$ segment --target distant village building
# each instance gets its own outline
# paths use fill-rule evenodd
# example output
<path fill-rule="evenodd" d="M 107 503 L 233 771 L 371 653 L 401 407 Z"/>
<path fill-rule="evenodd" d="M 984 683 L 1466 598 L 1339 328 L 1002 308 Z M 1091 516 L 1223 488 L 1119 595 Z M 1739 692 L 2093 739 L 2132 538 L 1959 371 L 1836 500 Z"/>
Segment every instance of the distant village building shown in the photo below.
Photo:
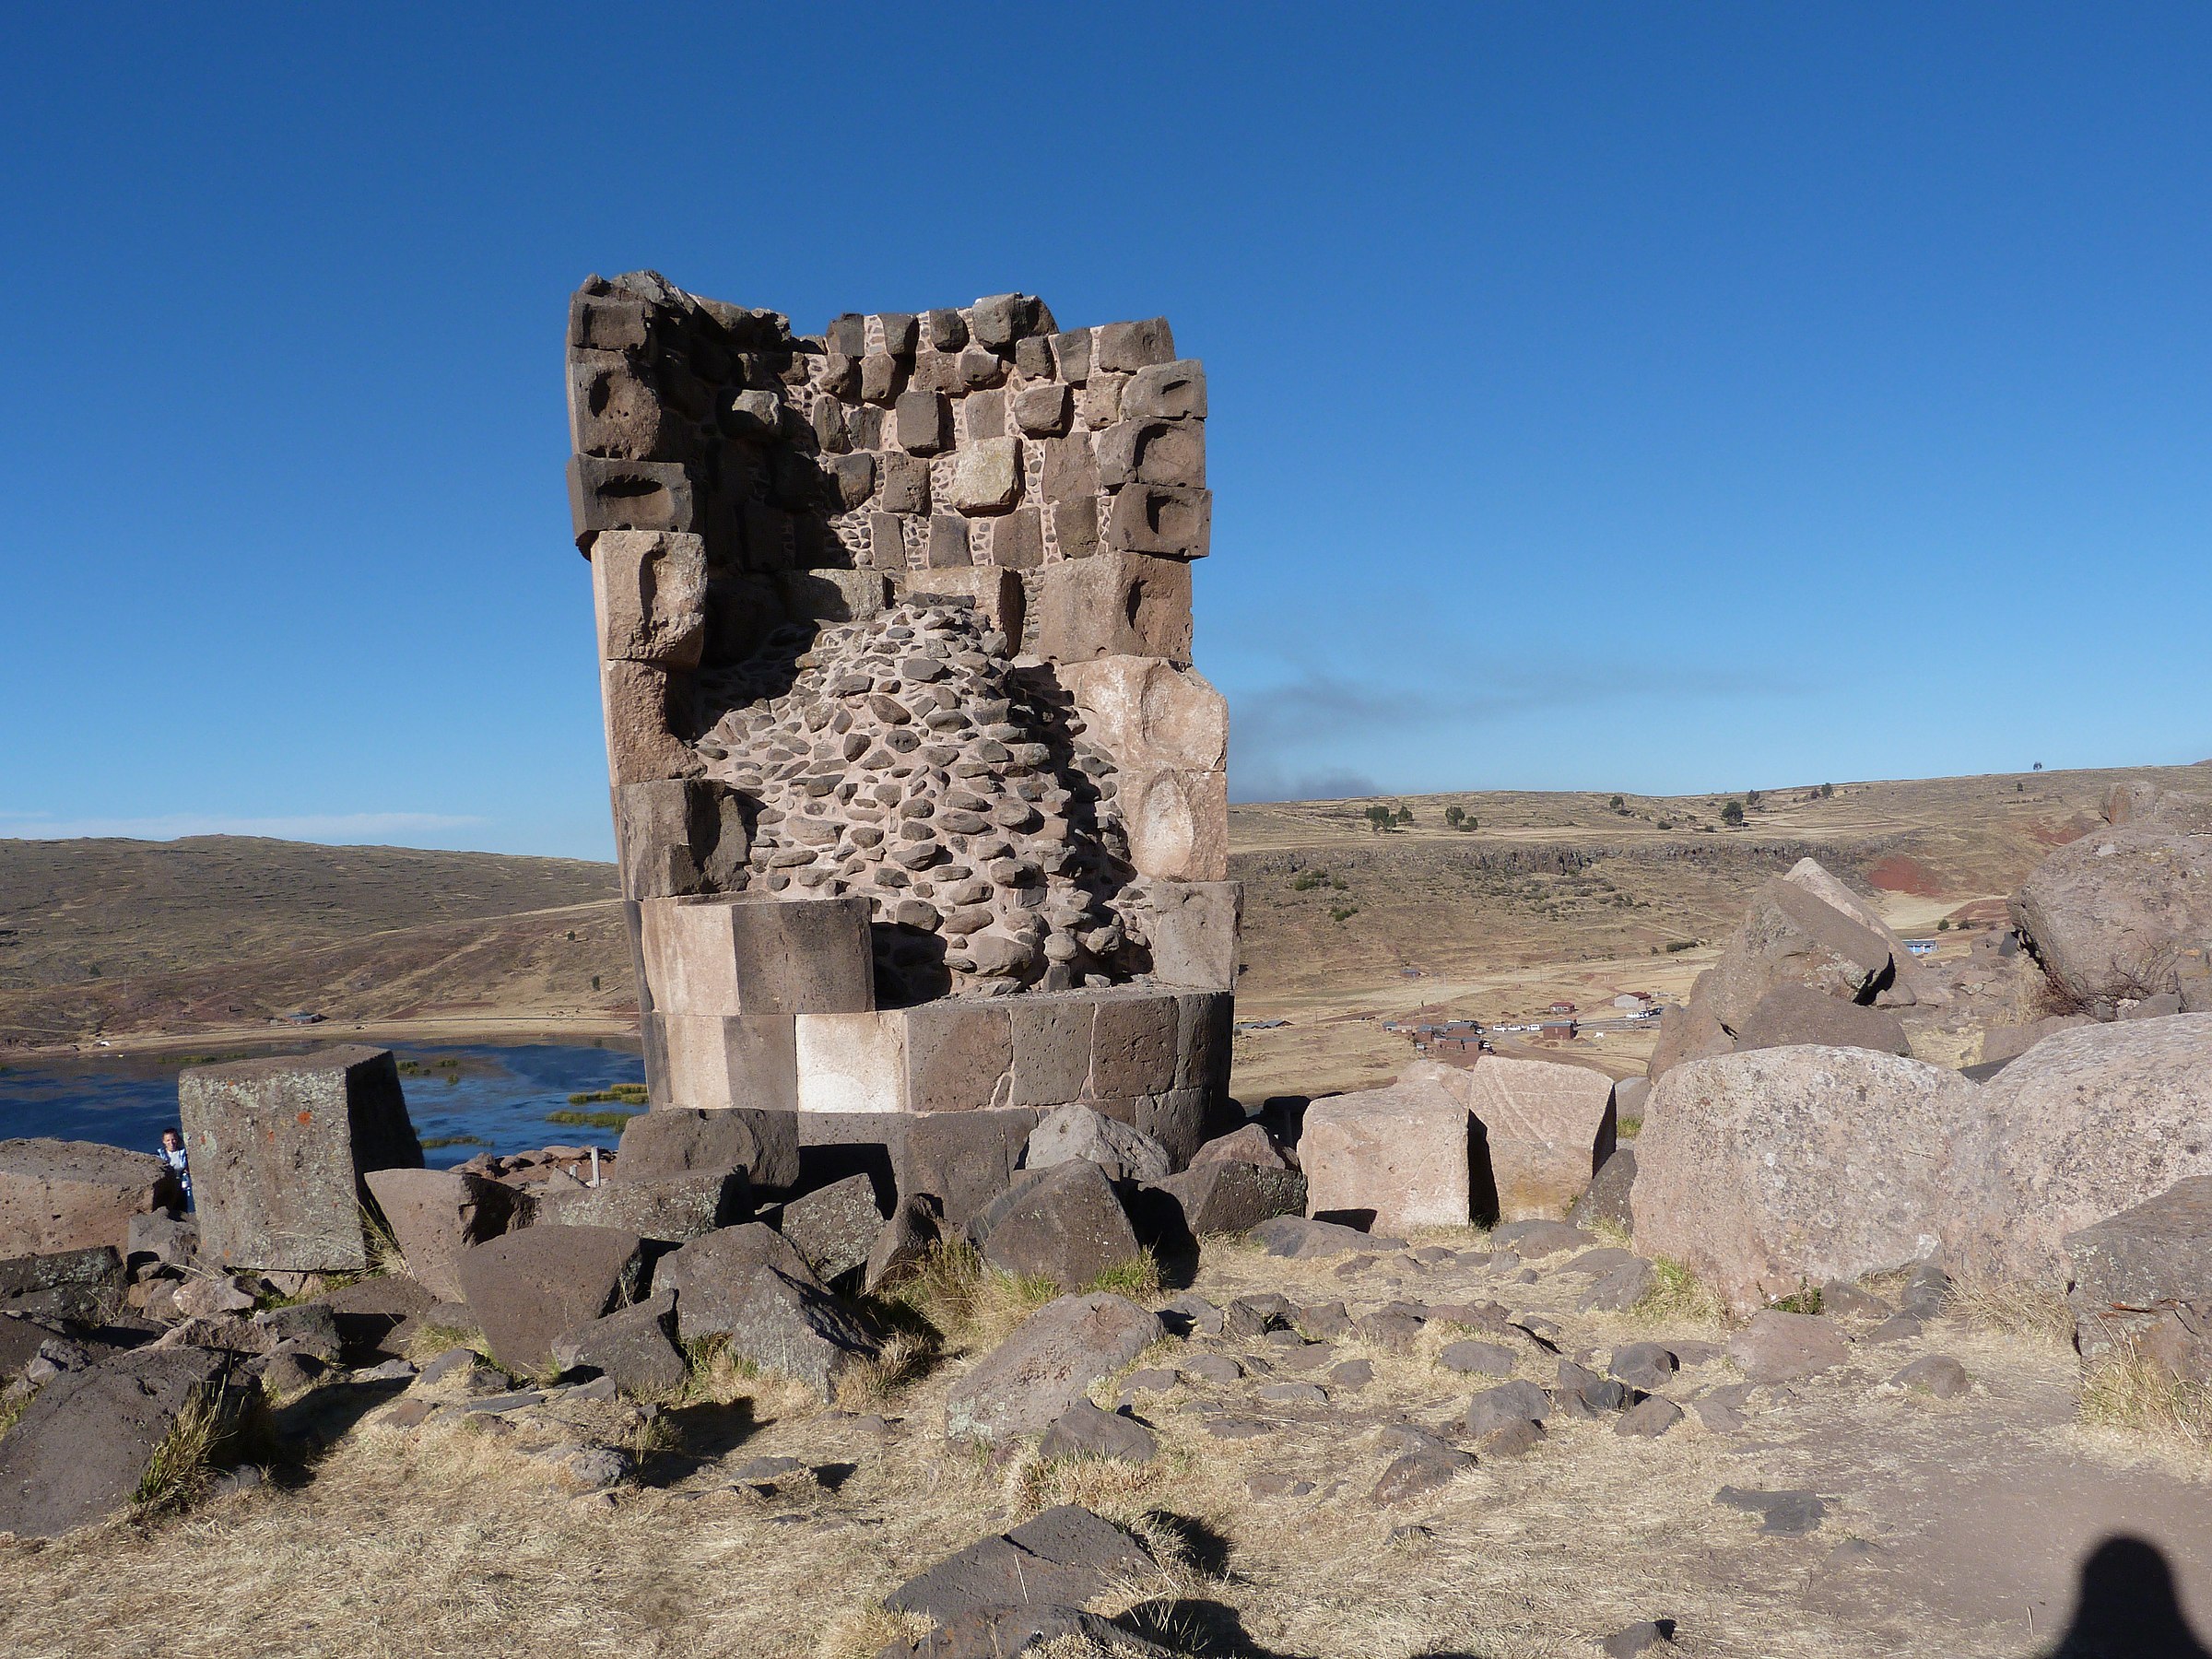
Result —
<path fill-rule="evenodd" d="M 1572 1041 L 1578 1034 L 1578 1024 L 1572 1019 L 1546 1020 L 1538 1028 L 1539 1039 L 1545 1041 Z"/>

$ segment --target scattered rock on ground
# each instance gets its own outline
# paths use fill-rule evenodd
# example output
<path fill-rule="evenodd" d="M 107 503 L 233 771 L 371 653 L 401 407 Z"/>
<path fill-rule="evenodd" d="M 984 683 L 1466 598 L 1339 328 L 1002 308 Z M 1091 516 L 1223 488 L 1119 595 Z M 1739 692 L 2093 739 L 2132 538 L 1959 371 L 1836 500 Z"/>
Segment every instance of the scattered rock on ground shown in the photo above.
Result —
<path fill-rule="evenodd" d="M 952 1385 L 947 1398 L 947 1435 L 997 1443 L 1027 1434 L 1041 1434 L 1086 1393 L 1090 1384 L 1129 1362 L 1164 1334 L 1158 1316 L 1115 1294 L 1065 1295 L 1041 1309 Z"/>

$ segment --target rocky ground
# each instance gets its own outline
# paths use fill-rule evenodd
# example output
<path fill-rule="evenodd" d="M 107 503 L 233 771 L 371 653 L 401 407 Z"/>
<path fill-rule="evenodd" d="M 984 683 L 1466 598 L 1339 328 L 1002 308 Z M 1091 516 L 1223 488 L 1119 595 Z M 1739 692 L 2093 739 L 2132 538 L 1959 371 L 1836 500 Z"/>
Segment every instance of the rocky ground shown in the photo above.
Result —
<path fill-rule="evenodd" d="M 978 1454 L 944 1438 L 946 1395 L 1025 1311 L 1020 1288 L 1004 1283 L 949 1314 L 947 1352 L 903 1380 L 877 1372 L 828 1406 L 785 1383 L 709 1366 L 656 1409 L 583 1385 L 534 1399 L 472 1362 L 437 1378 L 327 1385 L 276 1413 L 289 1443 L 266 1481 L 168 1517 L 0 1549 L 0 1642 L 28 1654 L 235 1653 L 249 1616 L 254 1651 L 435 1654 L 493 1652 L 870 1655 L 926 1625 L 882 1610 L 899 1585 L 977 1538 L 1070 1501 L 1129 1526 L 1158 1562 L 1091 1604 L 1174 1651 L 1232 1655 L 1590 1654 L 1639 1621 L 1670 1621 L 1680 1652 L 1716 1654 L 2027 1654 L 2052 1651 L 2073 1613 L 2080 1561 L 2114 1530 L 2155 1540 L 2200 1619 L 2212 1604 L 2212 1491 L 2206 1465 L 2158 1441 L 2078 1423 L 2064 1312 L 1960 1296 L 1915 1336 L 1877 1341 L 1887 1306 L 1821 1322 L 1840 1361 L 1810 1375 L 1801 1339 L 1766 1352 L 1671 1281 L 1629 1313 L 1580 1312 L 1611 1245 L 1596 1235 L 1540 1254 L 1462 1230 L 1312 1259 L 1278 1259 L 1249 1241 L 1213 1240 L 1149 1304 L 1195 1319 L 1088 1390 L 1101 1407 L 1126 1402 L 1156 1447 L 1145 1463 Z M 1467 1412 L 1510 1376 L 1554 1391 L 1539 1438 L 1487 1436 Z M 1645 1404 L 1566 1415 L 1561 1363 L 1628 1371 Z M 1892 1380 L 1935 1356 L 1959 1362 L 1966 1390 L 1949 1398 Z"/>

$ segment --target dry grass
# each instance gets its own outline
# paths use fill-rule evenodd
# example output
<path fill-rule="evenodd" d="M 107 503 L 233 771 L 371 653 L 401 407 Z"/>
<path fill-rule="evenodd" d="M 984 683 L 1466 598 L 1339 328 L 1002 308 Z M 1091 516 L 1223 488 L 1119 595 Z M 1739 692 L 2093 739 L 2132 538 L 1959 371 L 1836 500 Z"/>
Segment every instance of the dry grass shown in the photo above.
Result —
<path fill-rule="evenodd" d="M 2083 1422 L 2147 1437 L 2166 1448 L 2197 1457 L 2212 1456 L 2212 1383 L 2184 1380 L 2167 1367 L 2143 1355 L 2131 1343 L 2121 1345 L 2084 1369 L 2078 1414 Z"/>
<path fill-rule="evenodd" d="M 1684 1264 L 1665 1257 L 1653 1260 L 1653 1284 L 1630 1311 L 1632 1317 L 1644 1324 L 1672 1324 L 1688 1323 L 1709 1326 L 1724 1322 L 1726 1311 L 1722 1299 Z"/>
<path fill-rule="evenodd" d="M 841 1409 L 857 1412 L 876 1411 L 891 1403 L 903 1387 L 919 1376 L 935 1355 L 935 1345 L 921 1335 L 909 1331 L 893 1331 L 872 1359 L 847 1371 L 837 1382 L 837 1402 Z"/>
<path fill-rule="evenodd" d="M 145 1520 L 187 1504 L 208 1484 L 214 1460 L 226 1437 L 219 1388 L 196 1390 L 185 1402 L 164 1438 L 156 1445 L 130 1501 L 134 1519 Z"/>
<path fill-rule="evenodd" d="M 1949 1317 L 1976 1330 L 1992 1333 L 2048 1348 L 2071 1349 L 2075 1318 L 2063 1290 L 2054 1286 L 2027 1282 L 1985 1273 L 1963 1273 L 1954 1280 L 1944 1310 Z"/>
<path fill-rule="evenodd" d="M 1031 1313 L 1060 1293 L 1052 1280 L 1015 1276 L 989 1267 L 972 1247 L 960 1241 L 947 1241 L 934 1246 L 885 1300 L 895 1310 L 904 1310 L 926 1323 L 950 1350 L 975 1351 L 997 1345 Z"/>

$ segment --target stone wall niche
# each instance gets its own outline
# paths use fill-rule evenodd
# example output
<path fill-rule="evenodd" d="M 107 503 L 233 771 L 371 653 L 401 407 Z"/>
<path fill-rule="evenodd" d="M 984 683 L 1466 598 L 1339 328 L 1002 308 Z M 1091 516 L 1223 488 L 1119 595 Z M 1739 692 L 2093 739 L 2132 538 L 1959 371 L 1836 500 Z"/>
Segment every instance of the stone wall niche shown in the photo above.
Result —
<path fill-rule="evenodd" d="M 1011 293 L 924 312 L 843 313 L 818 335 L 796 335 L 782 315 L 704 300 L 642 271 L 582 285 L 569 314 L 570 495 L 577 545 L 589 560 L 619 863 L 654 1106 L 761 1106 L 870 1121 L 958 1112 L 1020 1115 L 1079 1100 L 1159 1135 L 1182 1158 L 1225 1094 L 1241 894 L 1226 878 L 1226 704 L 1192 664 L 1191 564 L 1210 547 L 1204 368 L 1178 355 L 1165 318 L 1065 330 L 1040 299 Z"/>

